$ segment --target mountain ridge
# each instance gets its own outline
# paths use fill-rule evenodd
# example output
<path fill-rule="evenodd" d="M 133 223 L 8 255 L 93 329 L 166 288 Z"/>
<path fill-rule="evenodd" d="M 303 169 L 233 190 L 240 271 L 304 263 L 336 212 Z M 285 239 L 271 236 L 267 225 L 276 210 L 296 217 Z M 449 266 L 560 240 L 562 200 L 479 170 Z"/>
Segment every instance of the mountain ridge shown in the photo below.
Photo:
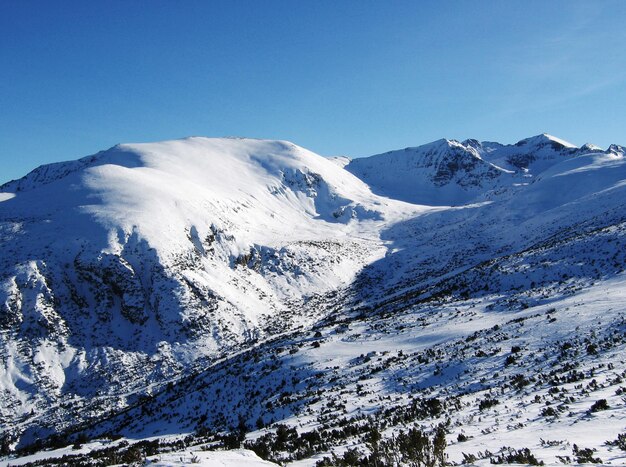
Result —
<path fill-rule="evenodd" d="M 346 165 L 346 169 L 369 183 L 376 193 L 394 198 L 416 203 L 448 205 L 460 205 L 469 203 L 490 191 L 498 190 L 516 183 L 525 183 L 527 178 L 537 176 L 545 170 L 565 159 L 589 153 L 619 151 L 619 147 L 613 145 L 605 151 L 595 146 L 588 144 L 579 148 L 568 142 L 548 134 L 544 133 L 508 145 L 492 142 L 467 139 L 462 142 L 452 139 L 442 139 L 420 146 L 391 151 L 368 157 L 353 159 Z M 420 189 L 424 185 L 431 187 L 433 183 L 438 190 Z"/>

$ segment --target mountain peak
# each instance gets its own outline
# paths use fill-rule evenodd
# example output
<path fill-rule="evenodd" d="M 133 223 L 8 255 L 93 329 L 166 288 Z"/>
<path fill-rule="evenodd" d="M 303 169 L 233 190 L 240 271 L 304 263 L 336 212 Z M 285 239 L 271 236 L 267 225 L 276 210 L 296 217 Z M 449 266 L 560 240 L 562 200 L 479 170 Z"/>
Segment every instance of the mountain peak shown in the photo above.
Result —
<path fill-rule="evenodd" d="M 578 148 L 575 145 L 567 141 L 551 135 L 546 133 L 543 133 L 538 135 L 523 139 L 517 142 L 514 146 L 523 146 L 527 145 L 540 146 L 544 145 L 551 144 L 555 149 L 559 147 L 572 148 Z"/>
<path fill-rule="evenodd" d="M 455 147 L 464 147 L 462 143 L 454 139 L 445 138 L 441 138 L 419 146 L 413 146 L 405 148 L 404 151 L 406 152 L 410 151 L 413 152 L 417 151 L 422 152 L 427 152 L 435 150 L 438 150 Z M 395 152 L 394 150 L 389 152 Z"/>
<path fill-rule="evenodd" d="M 481 149 L 483 145 L 481 142 L 476 139 L 471 138 L 463 141 L 462 142 L 463 146 L 471 147 L 477 149 Z"/>
<path fill-rule="evenodd" d="M 602 148 L 598 146 L 591 143 L 586 143 L 580 147 L 580 151 L 585 153 L 588 152 L 602 152 L 603 150 Z"/>

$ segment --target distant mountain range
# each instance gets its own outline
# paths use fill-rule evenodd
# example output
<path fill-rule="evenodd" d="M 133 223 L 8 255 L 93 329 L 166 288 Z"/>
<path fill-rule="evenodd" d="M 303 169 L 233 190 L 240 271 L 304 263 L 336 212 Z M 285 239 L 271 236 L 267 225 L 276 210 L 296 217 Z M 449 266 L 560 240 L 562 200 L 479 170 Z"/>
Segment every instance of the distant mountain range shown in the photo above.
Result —
<path fill-rule="evenodd" d="M 145 144 L 123 144 L 78 160 L 41 166 L 22 178 L 0 186 L 0 448 L 11 465 L 73 455 L 76 462 L 94 463 L 102 448 L 131 456 L 134 441 L 161 438 L 168 451 L 210 445 L 245 446 L 267 460 L 313 466 L 325 456 L 332 465 L 349 465 L 349 457 L 388 466 L 380 448 L 417 425 L 428 437 L 446 431 L 448 461 L 487 464 L 510 457 L 531 464 L 522 447 L 548 463 L 585 461 L 585 454 L 615 463 L 626 462 L 626 446 L 619 444 L 618 435 L 626 436 L 626 348 L 626 160 L 624 147 L 576 146 L 545 133 L 508 145 L 492 142 L 443 140 L 358 159 L 322 157 L 286 141 L 196 138 Z M 78 442 L 87 448 L 32 454 L 44 448 Z M 249 455 L 243 451 L 230 454 L 235 463 Z M 155 457 L 166 450 L 153 446 Z M 174 444 L 187 435 L 186 446 Z"/>

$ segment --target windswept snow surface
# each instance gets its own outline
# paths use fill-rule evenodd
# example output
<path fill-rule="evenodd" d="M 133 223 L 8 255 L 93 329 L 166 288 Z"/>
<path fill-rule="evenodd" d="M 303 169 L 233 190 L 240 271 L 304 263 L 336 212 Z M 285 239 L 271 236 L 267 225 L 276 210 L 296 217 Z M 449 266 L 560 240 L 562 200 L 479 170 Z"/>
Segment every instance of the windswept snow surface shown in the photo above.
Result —
<path fill-rule="evenodd" d="M 186 451 L 170 453 L 165 455 L 156 456 L 155 459 L 150 460 L 145 464 L 146 466 L 163 467 L 189 466 L 191 463 L 203 467 L 269 467 L 279 465 L 260 459 L 254 452 L 242 449 L 229 451 Z"/>
<path fill-rule="evenodd" d="M 230 450 L 208 451 L 193 448 L 178 451 L 174 451 L 152 456 L 147 456 L 141 465 L 156 467 L 173 467 L 194 465 L 200 467 L 268 467 L 277 466 L 277 464 L 262 460 L 253 451 L 242 449 Z M 120 443 L 113 443 L 93 442 L 76 449 L 71 447 L 63 448 L 52 451 L 44 451 L 32 455 L 0 461 L 0 467 L 19 466 L 31 463 L 60 462 L 64 456 L 74 456 L 78 454 L 97 451 Z"/>
<path fill-rule="evenodd" d="M 248 428 L 247 446 L 272 436 L 281 422 L 298 429 L 297 436 L 316 430 L 334 442 L 290 453 L 285 440 L 271 458 L 310 466 L 332 450 L 340 456 L 353 445 L 367 454 L 366 432 L 338 438 L 346 426 L 376 423 L 386 438 L 416 423 L 428 430 L 448 419 L 449 459 L 461 463 L 464 453 L 476 454 L 476 463 L 488 465 L 492 453 L 519 440 L 549 464 L 572 452 L 573 443 L 594 448 L 602 459 L 617 465 L 625 459 L 618 448 L 605 445 L 626 430 L 622 382 L 626 377 L 625 346 L 626 162 L 622 146 L 579 148 L 545 133 L 510 145 L 491 142 L 445 140 L 361 159 L 326 159 L 286 141 L 193 138 L 158 143 L 121 145 L 76 161 L 45 166 L 0 187 L 0 410 L 3 440 L 16 448 L 71 428 L 91 438 L 120 434 L 132 440 L 187 435 L 201 444 L 219 443 L 205 432 L 227 432 L 242 424 Z M 435 397 L 442 409 L 427 415 L 412 408 Z M 610 408 L 594 413 L 590 405 L 605 398 Z M 159 462 L 186 462 L 165 451 Z M 485 399 L 498 401 L 488 409 L 478 407 Z"/>

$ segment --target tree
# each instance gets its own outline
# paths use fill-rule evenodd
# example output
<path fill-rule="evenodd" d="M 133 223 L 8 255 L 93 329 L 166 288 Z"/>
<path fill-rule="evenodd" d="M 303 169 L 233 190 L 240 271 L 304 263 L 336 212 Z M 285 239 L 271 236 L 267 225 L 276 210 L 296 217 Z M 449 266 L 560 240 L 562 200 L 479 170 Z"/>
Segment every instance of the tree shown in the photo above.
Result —
<path fill-rule="evenodd" d="M 447 445 L 445 435 L 445 429 L 442 425 L 438 425 L 437 429 L 436 429 L 433 441 L 433 448 L 435 461 L 439 463 L 439 465 L 443 467 L 445 464 L 445 450 Z"/>

